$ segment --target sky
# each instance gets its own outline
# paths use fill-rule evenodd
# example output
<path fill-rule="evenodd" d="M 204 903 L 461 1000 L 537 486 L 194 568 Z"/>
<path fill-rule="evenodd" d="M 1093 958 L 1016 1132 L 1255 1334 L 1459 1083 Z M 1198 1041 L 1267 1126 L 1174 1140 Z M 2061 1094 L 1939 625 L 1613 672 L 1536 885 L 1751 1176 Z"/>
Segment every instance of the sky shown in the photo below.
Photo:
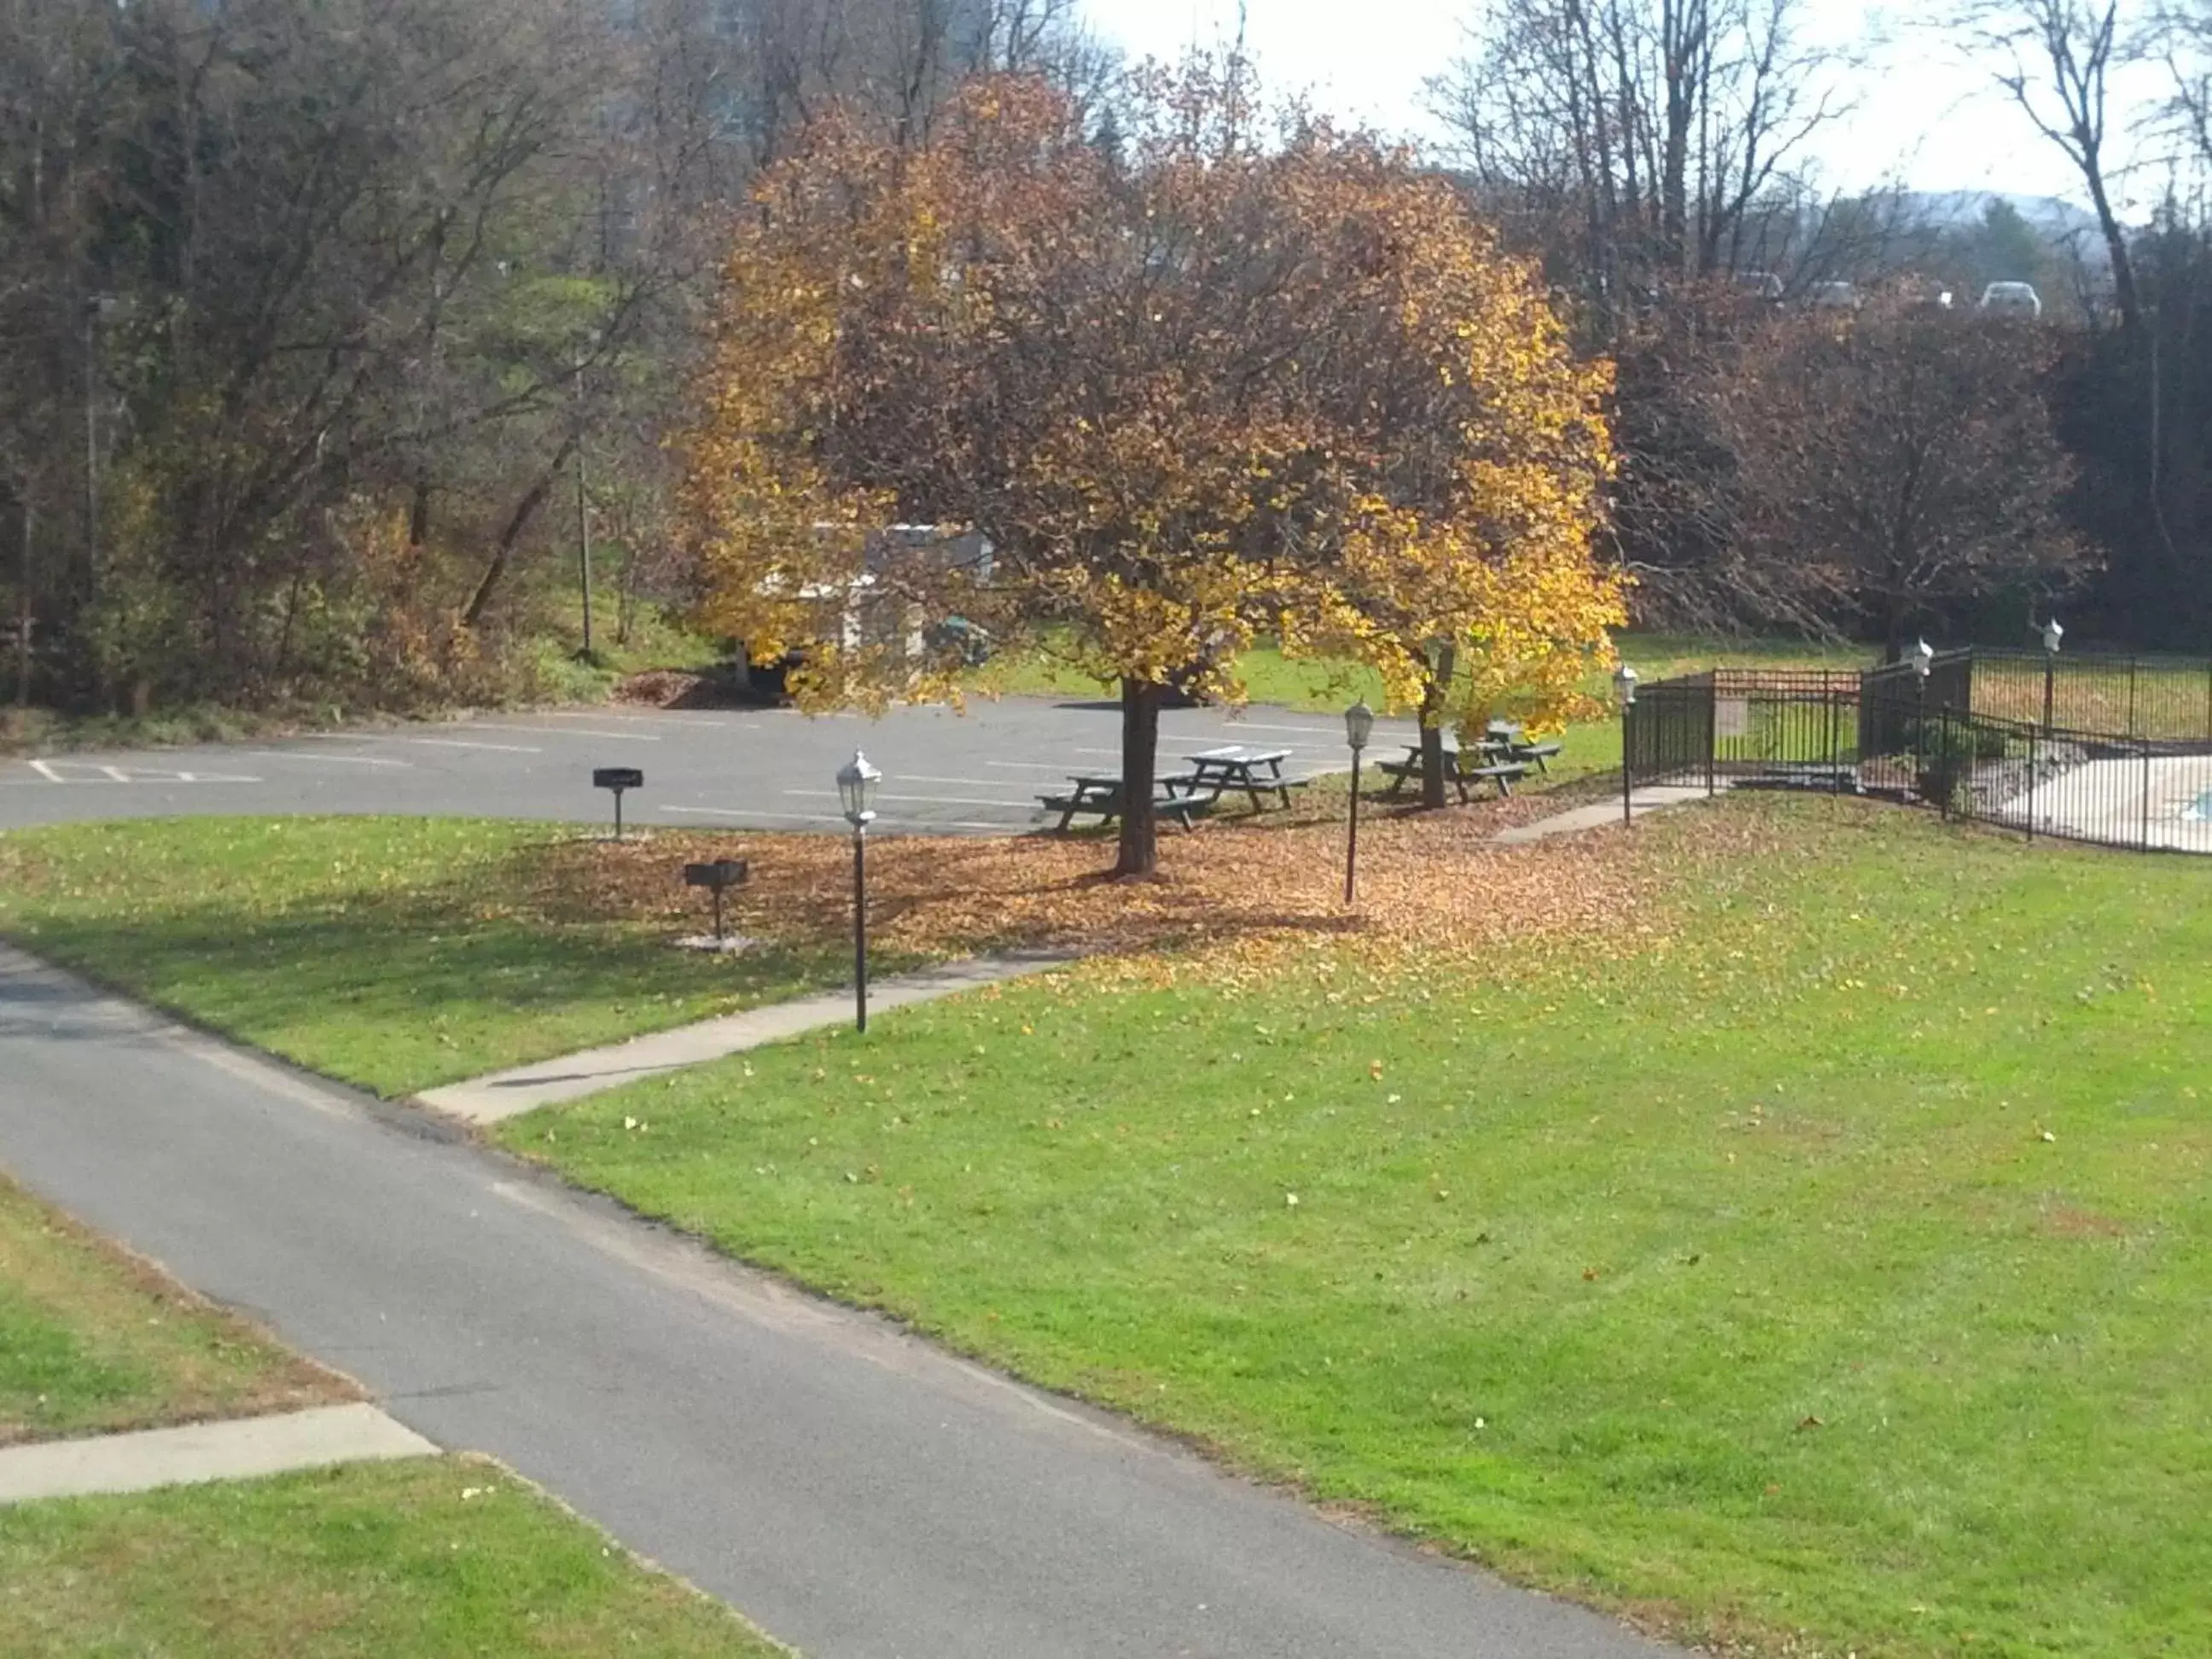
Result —
<path fill-rule="evenodd" d="M 1849 77 L 1856 107 L 1822 133 L 1813 155 L 1825 186 L 1852 191 L 1899 179 L 1917 190 L 1997 191 L 2084 199 L 2077 173 L 1992 83 L 1989 61 L 1972 62 L 1950 39 L 1909 19 L 1924 8 L 1892 15 L 1856 0 L 1810 0 L 1806 11 L 1825 43 L 1863 52 L 1866 67 Z M 1433 141 L 1441 131 L 1422 109 L 1422 82 L 1459 52 L 1470 0 L 1248 0 L 1247 46 L 1269 85 L 1306 91 L 1324 109 L 1394 132 Z M 1173 58 L 1191 44 L 1225 41 L 1236 30 L 1237 0 L 1085 0 L 1093 28 L 1133 55 Z M 2157 196 L 2162 180 L 2144 170 L 2126 192 L 2139 206 Z M 2134 86 L 2114 88 L 2122 105 L 2153 91 L 2148 70 Z"/>

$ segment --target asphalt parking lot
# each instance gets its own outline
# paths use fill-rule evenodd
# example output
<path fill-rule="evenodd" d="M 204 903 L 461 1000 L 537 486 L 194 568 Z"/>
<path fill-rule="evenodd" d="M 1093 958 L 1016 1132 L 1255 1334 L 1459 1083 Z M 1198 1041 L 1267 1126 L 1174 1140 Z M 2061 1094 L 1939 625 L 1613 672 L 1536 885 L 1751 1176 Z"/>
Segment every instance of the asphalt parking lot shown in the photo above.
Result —
<path fill-rule="evenodd" d="M 1010 699 L 971 704 L 964 714 L 941 708 L 898 708 L 880 719 L 808 716 L 788 710 L 665 711 L 629 708 L 486 714 L 447 723 L 366 729 L 238 744 L 0 760 L 0 828 L 94 819 L 180 815 L 408 814 L 591 821 L 611 817 L 611 799 L 590 786 L 595 767 L 635 767 L 646 782 L 624 800 L 626 822 L 668 825 L 807 829 L 842 824 L 833 776 L 858 747 L 885 774 L 878 800 L 880 827 L 900 833 L 1016 833 L 1046 822 L 1036 795 L 1061 788 L 1071 773 L 1119 770 L 1119 708 L 1112 704 Z M 1342 723 L 1331 716 L 1257 707 L 1234 714 L 1210 708 L 1163 713 L 1162 769 L 1197 750 L 1231 743 L 1288 751 L 1287 776 L 1346 769 Z M 1414 735 L 1412 721 L 1378 722 L 1370 753 L 1387 757 Z"/>

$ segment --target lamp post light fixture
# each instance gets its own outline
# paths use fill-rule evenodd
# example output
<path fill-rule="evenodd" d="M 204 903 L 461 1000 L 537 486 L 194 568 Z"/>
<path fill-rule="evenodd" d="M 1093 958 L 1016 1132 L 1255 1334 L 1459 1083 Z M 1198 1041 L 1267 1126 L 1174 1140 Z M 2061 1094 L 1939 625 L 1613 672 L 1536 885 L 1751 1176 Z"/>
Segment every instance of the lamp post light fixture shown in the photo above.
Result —
<path fill-rule="evenodd" d="M 853 828 L 854 948 L 857 1030 L 864 1033 L 866 1028 L 867 1000 L 865 873 L 865 837 L 867 825 L 874 820 L 873 800 L 883 775 L 857 749 L 852 761 L 838 771 L 836 781 L 844 817 Z"/>
<path fill-rule="evenodd" d="M 1352 757 L 1344 903 L 1348 907 L 1354 902 L 1360 777 L 1362 753 L 1370 737 L 1376 716 L 1374 712 L 1363 698 L 1346 708 L 1344 717 L 1347 740 Z"/>
<path fill-rule="evenodd" d="M 2064 629 L 2054 617 L 2040 630 L 2045 653 L 2044 697 L 2044 734 L 2046 739 L 2051 737 L 2053 727 L 2053 695 L 2056 660 L 2060 650 Z"/>
<path fill-rule="evenodd" d="M 1621 710 L 1623 752 L 1622 782 L 1623 826 L 1632 823 L 1632 751 L 1631 738 L 1632 720 L 1638 676 L 1632 667 L 1624 662 L 1616 672 L 1613 679 Z"/>
<path fill-rule="evenodd" d="M 1923 636 L 1907 655 L 1915 678 L 1916 696 L 1916 714 L 1913 732 L 1913 781 L 1917 789 L 1925 769 L 1925 696 L 1935 653 Z"/>

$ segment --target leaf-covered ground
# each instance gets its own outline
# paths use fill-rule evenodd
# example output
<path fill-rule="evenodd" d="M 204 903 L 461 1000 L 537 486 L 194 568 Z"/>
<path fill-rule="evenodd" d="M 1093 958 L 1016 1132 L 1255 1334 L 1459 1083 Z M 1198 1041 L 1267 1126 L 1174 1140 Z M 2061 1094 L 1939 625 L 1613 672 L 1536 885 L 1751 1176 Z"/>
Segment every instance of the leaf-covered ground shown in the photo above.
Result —
<path fill-rule="evenodd" d="M 841 836 L 649 834 L 619 844 L 562 826 L 417 819 L 162 820 L 57 827 L 0 835 L 0 933 L 139 997 L 326 1073 L 394 1096 L 846 981 L 850 973 L 850 846 Z M 1241 942 L 1243 955 L 1217 959 L 1226 972 L 1290 945 L 1354 937 L 1370 949 L 1490 950 L 1500 938 L 1571 937 L 1617 916 L 1638 880 L 1628 861 L 1553 844 L 1515 851 L 1489 845 L 1499 826 L 1556 808 L 1534 796 L 1428 817 L 1371 810 L 1363 832 L 1360 910 L 1342 909 L 1342 791 L 1322 787 L 1290 813 L 1164 832 L 1160 878 L 1132 884 L 1105 880 L 1113 848 L 1091 837 L 878 838 L 870 850 L 872 958 L 875 972 L 997 948 L 1041 946 L 1135 953 L 1177 944 Z M 700 897 L 678 879 L 684 862 L 729 855 L 750 860 L 750 884 L 732 895 L 730 927 L 763 943 L 734 957 L 677 951 L 671 941 L 703 929 Z"/>
<path fill-rule="evenodd" d="M 1534 888 L 1489 906 L 1497 932 L 1451 951 L 1383 953 L 1310 933 L 1252 974 L 1252 944 L 1090 967 L 751 1055 L 507 1125 L 514 1148 L 838 1296 L 891 1310 L 979 1355 L 1201 1438 L 1235 1459 L 1540 1582 L 1688 1634 L 1769 1653 L 2134 1658 L 2212 1652 L 2212 1325 L 2211 867 L 2007 842 L 1861 802 L 1744 799 L 1589 837 L 1547 890 L 1561 908 L 1601 913 L 1562 935 L 1519 927 Z"/>

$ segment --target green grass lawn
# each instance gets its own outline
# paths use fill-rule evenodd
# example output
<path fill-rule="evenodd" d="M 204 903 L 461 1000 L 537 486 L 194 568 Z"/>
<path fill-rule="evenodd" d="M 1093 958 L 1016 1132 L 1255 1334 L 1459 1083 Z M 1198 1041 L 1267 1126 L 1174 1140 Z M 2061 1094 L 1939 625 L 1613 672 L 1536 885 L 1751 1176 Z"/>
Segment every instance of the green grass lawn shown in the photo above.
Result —
<path fill-rule="evenodd" d="M 852 1301 L 888 1309 L 971 1352 L 1200 1438 L 1242 1463 L 1568 1593 L 1762 1653 L 2134 1658 L 2212 1652 L 2212 869 L 2196 862 L 2025 846 L 1863 802 L 1742 799 L 1650 820 L 1636 832 L 1676 890 L 1579 959 L 1395 980 L 1325 955 L 1265 989 L 1145 988 L 1085 971 L 885 1018 L 867 1036 L 813 1038 L 506 1125 L 507 1143 L 630 1204 Z"/>
<path fill-rule="evenodd" d="M 450 1457 L 311 1472 L 262 1480 L 175 1488 L 139 1496 L 64 1499 L 0 1507 L 0 1659 L 159 1655 L 163 1659 L 459 1659 L 485 1655 L 592 1659 L 623 1652 L 667 1659 L 763 1659 L 782 1652 L 720 1606 L 641 1563 L 501 1468 L 477 1459 Z"/>
<path fill-rule="evenodd" d="M 1852 668 L 1871 664 L 1876 654 L 1870 648 L 1802 641 L 1638 632 L 1619 634 L 1614 640 L 1620 654 L 1647 681 L 1717 666 Z M 1289 659 L 1273 646 L 1260 646 L 1245 653 L 1238 664 L 1251 702 L 1317 712 L 1336 712 L 1361 696 L 1381 707 L 1382 684 L 1371 671 L 1358 665 L 1327 659 Z M 1043 651 L 995 659 L 975 672 L 976 688 L 1000 695 L 1094 698 L 1111 690 Z M 1593 695 L 1610 696 L 1607 676 L 1599 673 L 1588 688 Z"/>
<path fill-rule="evenodd" d="M 1654 633 L 1625 633 L 1615 636 L 1620 653 L 1646 683 L 1716 666 L 1851 669 L 1869 665 L 1878 654 L 1870 647 L 1802 641 Z M 1381 706 L 1381 682 L 1370 671 L 1353 664 L 1285 658 L 1273 647 L 1259 647 L 1240 660 L 1250 703 L 1334 714 L 1360 696 Z M 1027 654 L 994 660 L 977 672 L 977 687 L 1000 695 L 1096 698 L 1104 688 L 1045 654 Z M 1563 752 L 1550 763 L 1550 779 L 1531 778 L 1529 787 L 1540 787 L 1620 769 L 1621 732 L 1617 717 L 1575 724 L 1562 733 Z M 1597 673 L 1586 688 L 1592 696 L 1611 700 L 1609 678 Z"/>
<path fill-rule="evenodd" d="M 726 958 L 671 949 L 667 923 L 596 919 L 546 881 L 548 849 L 581 832 L 568 827 L 453 820 L 202 818 L 58 827 L 0 835 L 0 933 L 42 955 L 313 1068 L 393 1097 L 838 983 L 850 972 L 841 938 L 804 951 L 766 946 Z"/>
<path fill-rule="evenodd" d="M 300 1361 L 244 1322 L 188 1294 L 150 1267 L 108 1244 L 16 1187 L 0 1172 L 0 1447 L 30 1440 L 115 1431 L 200 1419 L 254 1414 L 355 1397 L 342 1378 Z"/>

